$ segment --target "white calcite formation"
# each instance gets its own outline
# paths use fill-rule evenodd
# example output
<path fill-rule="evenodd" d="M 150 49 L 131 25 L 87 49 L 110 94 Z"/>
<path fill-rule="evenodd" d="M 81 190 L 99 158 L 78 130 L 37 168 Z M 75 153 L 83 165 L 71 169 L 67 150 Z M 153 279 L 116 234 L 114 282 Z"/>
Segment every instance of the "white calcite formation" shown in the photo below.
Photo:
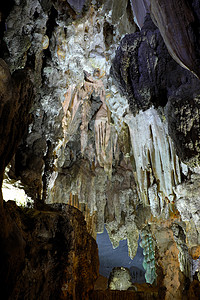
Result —
<path fill-rule="evenodd" d="M 109 106 L 116 121 L 116 126 L 124 121 L 128 125 L 131 139 L 131 149 L 135 163 L 135 179 L 137 184 L 140 201 L 145 205 L 150 206 L 153 215 L 157 216 L 161 214 L 164 208 L 166 203 L 173 203 L 175 196 L 174 189 L 181 181 L 181 170 L 179 158 L 176 154 L 172 141 L 168 134 L 166 124 L 162 121 L 160 116 L 156 110 L 153 107 L 143 112 L 142 111 L 134 117 L 127 109 L 127 100 L 123 97 L 115 105 L 114 97 L 109 99 Z"/>
<path fill-rule="evenodd" d="M 45 95 L 42 100 L 43 109 L 48 112 L 48 128 L 45 130 L 46 138 L 53 140 L 52 133 L 52 127 L 59 125 L 56 120 L 60 115 L 64 114 L 62 121 L 62 136 L 56 141 L 55 154 L 57 158 L 54 162 L 56 169 L 52 174 L 48 186 L 48 202 L 54 201 L 51 191 L 55 188 L 55 181 L 58 175 L 58 168 L 62 168 L 66 159 L 66 144 L 74 139 L 76 133 L 80 126 L 81 136 L 81 154 L 89 160 L 91 164 L 98 165 L 104 168 L 110 179 L 112 174 L 112 168 L 113 154 L 117 156 L 116 149 L 117 137 L 115 127 L 111 126 L 110 121 L 110 114 L 107 104 L 107 100 L 111 95 L 108 83 L 110 75 L 110 59 L 121 37 L 121 33 L 128 33 L 135 28 L 132 24 L 124 23 L 121 18 L 125 18 L 126 13 L 120 12 L 120 18 L 115 20 L 119 25 L 119 30 L 114 33 L 112 43 L 106 48 L 105 31 L 105 23 L 112 27 L 111 24 L 113 20 L 112 9 L 117 10 L 118 8 L 109 7 L 105 11 L 103 7 L 96 11 L 91 7 L 86 15 L 82 18 L 81 22 L 76 20 L 67 25 L 60 15 L 56 21 L 57 25 L 50 41 L 49 50 L 52 56 L 52 60 L 48 62 L 43 71 L 49 88 L 54 88 L 53 97 Z M 95 137 L 95 149 L 89 139 L 89 135 L 88 128 L 91 116 L 91 102 L 90 98 L 92 94 L 99 96 L 100 100 L 103 104 L 95 117 L 94 127 Z M 57 107 L 53 113 L 52 107 L 55 107 L 55 101 Z M 91 204 L 90 206 L 96 209 L 96 205 Z M 74 188 L 71 192 L 74 194 Z M 50 112 L 48 108 L 52 108 Z M 92 208 L 91 214 L 94 212 Z"/>
<path fill-rule="evenodd" d="M 3 199 L 6 201 L 12 200 L 14 201 L 20 206 L 27 207 L 25 206 L 32 207 L 33 205 L 33 200 L 29 197 L 28 197 L 23 188 L 23 186 L 20 182 L 16 182 L 13 184 L 6 180 L 4 180 L 3 183 L 2 189 Z"/>
<path fill-rule="evenodd" d="M 171 140 L 167 133 L 166 127 L 157 112 L 154 108 L 151 108 L 146 111 L 140 113 L 134 117 L 130 114 L 125 117 L 125 120 L 129 127 L 131 139 L 133 155 L 134 155 L 136 170 L 136 181 L 138 185 L 138 190 L 141 201 L 146 205 L 150 205 L 154 216 L 159 215 L 163 210 L 165 202 L 173 202 L 175 198 L 174 187 L 181 182 L 181 176 L 179 160 L 176 154 Z"/>
<path fill-rule="evenodd" d="M 112 270 L 112 271 L 109 278 L 108 287 L 111 290 L 127 290 L 131 288 L 135 290 L 136 290 L 131 281 L 131 277 L 129 269 L 122 267 L 117 267 Z"/>
<path fill-rule="evenodd" d="M 129 252 L 129 256 L 132 260 L 135 256 L 137 251 L 138 246 L 138 242 L 139 232 L 137 227 L 135 223 L 135 216 L 133 212 L 131 212 L 131 206 L 127 207 L 128 202 L 125 207 L 126 207 L 128 213 L 124 223 L 124 225 L 119 226 L 120 222 L 117 220 L 115 220 L 106 224 L 106 228 L 113 246 L 115 248 L 119 246 L 119 242 L 124 239 L 127 239 L 127 243 Z M 123 197 L 127 195 L 122 195 L 125 193 L 121 193 L 121 195 L 120 202 L 121 202 L 125 199 L 126 199 L 127 201 L 128 197 Z M 124 209 L 119 210 L 124 211 Z M 120 207 L 123 203 L 119 203 L 121 204 Z M 120 220 L 121 222 L 121 217 Z"/>

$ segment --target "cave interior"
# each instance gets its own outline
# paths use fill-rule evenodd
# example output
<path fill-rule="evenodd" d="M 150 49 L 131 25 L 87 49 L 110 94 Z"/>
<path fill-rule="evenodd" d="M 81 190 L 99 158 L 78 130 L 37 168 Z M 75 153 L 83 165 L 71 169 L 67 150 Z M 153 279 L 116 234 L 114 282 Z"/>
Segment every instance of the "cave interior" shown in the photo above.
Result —
<path fill-rule="evenodd" d="M 200 67 L 200 0 L 10 0 L 0 2 L 0 276 L 1 300 L 28 300 L 67 299 L 72 300 L 131 299 L 200 300 Z"/>

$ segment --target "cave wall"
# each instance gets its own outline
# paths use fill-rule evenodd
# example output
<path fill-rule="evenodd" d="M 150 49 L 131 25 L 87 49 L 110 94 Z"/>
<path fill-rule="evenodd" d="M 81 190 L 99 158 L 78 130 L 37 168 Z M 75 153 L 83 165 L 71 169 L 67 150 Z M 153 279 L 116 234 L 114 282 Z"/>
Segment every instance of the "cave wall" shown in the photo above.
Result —
<path fill-rule="evenodd" d="M 6 184 L 16 188 L 20 185 L 34 202 L 35 209 L 41 210 L 46 204 L 63 203 L 78 208 L 85 217 L 88 232 L 95 238 L 97 232 L 103 232 L 104 223 L 115 248 L 121 239 L 127 239 L 130 257 L 135 257 L 139 234 L 150 237 L 143 241 L 144 251 L 148 250 L 151 254 L 150 264 L 146 264 L 146 276 L 148 283 L 158 282 L 166 288 L 166 299 L 174 298 L 179 299 L 188 293 L 189 286 L 195 275 L 194 259 L 199 257 L 199 176 L 199 97 L 200 93 L 199 76 L 199 23 L 200 17 L 198 1 L 125 1 L 58 1 L 9 1 L 5 7 L 0 6 L 1 17 L 0 54 L 1 101 L 0 108 L 0 134 L 2 142 L 0 149 L 0 179 L 2 183 L 4 168 L 8 165 L 4 176 Z M 172 281 L 176 282 L 176 288 L 171 287 Z M 167 240 L 164 246 L 162 235 Z M 1 195 L 1 208 L 3 203 Z"/>
<path fill-rule="evenodd" d="M 84 219 L 80 211 L 73 207 L 63 204 L 46 207 L 46 210 L 40 211 L 28 208 L 21 208 L 17 206 L 14 201 L 9 201 L 4 204 L 4 218 L 1 222 L 0 240 L 1 246 L 0 252 L 1 274 L 1 281 L 0 283 L 3 299 L 77 299 L 87 299 L 89 290 L 93 290 L 94 283 L 98 276 L 98 250 L 95 240 L 91 237 L 87 231 Z"/>

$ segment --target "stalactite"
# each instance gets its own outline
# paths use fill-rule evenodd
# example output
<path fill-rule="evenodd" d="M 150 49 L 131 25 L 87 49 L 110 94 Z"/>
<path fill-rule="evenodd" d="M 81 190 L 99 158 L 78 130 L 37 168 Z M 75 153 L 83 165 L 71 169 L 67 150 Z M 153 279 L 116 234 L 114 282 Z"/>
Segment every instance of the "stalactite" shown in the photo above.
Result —
<path fill-rule="evenodd" d="M 125 120 L 129 127 L 134 158 L 136 166 L 136 180 L 138 184 L 138 190 L 141 201 L 146 205 L 150 205 L 154 216 L 159 215 L 163 210 L 164 206 L 164 202 L 166 198 L 172 203 L 175 198 L 174 187 L 181 182 L 179 161 L 167 132 L 165 125 L 161 120 L 158 114 L 154 108 L 152 108 L 144 112 L 140 112 L 136 117 L 130 115 L 126 115 Z"/>
<path fill-rule="evenodd" d="M 79 199 L 77 194 L 73 195 L 71 192 L 70 195 L 69 199 L 68 204 L 76 208 L 82 212 L 85 219 L 88 233 L 94 238 L 96 239 L 96 233 L 97 235 L 96 226 L 96 212 L 93 212 L 93 214 L 91 214 L 90 210 L 87 205 L 87 204 L 79 202 Z"/>
<path fill-rule="evenodd" d="M 155 260 L 155 247 L 154 242 L 152 238 L 151 234 L 148 230 L 144 229 L 143 229 L 141 233 L 141 238 L 140 245 L 143 249 L 143 253 L 144 257 L 143 266 L 146 271 L 145 274 L 145 278 L 147 283 L 153 284 L 153 283 L 156 279 Z"/>

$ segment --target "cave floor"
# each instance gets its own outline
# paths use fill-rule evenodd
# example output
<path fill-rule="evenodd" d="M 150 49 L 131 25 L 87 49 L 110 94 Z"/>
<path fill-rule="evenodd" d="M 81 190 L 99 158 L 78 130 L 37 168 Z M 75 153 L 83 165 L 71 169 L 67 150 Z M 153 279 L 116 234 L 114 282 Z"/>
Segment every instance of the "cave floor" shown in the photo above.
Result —
<path fill-rule="evenodd" d="M 137 289 L 137 291 L 131 290 L 122 291 L 116 290 L 109 290 L 107 289 L 108 283 L 108 279 L 105 277 L 100 275 L 96 282 L 94 287 L 94 291 L 91 292 L 90 297 L 89 299 L 94 300 L 99 299 L 97 300 L 106 299 L 115 299 L 113 300 L 121 299 L 119 300 L 128 299 L 143 299 L 161 299 L 158 294 L 158 287 L 145 283 L 141 284 L 137 283 L 133 283 L 133 284 Z"/>
<path fill-rule="evenodd" d="M 104 299 L 111 300 L 124 300 L 122 299 L 130 300 L 128 299 L 135 300 L 144 300 L 142 299 L 149 300 L 160 299 L 159 294 L 158 296 L 158 291 L 151 291 L 153 290 L 147 291 L 149 290 L 141 291 L 123 291 L 99 290 L 95 290 L 90 293 L 89 299 L 94 300 L 106 300 Z"/>

